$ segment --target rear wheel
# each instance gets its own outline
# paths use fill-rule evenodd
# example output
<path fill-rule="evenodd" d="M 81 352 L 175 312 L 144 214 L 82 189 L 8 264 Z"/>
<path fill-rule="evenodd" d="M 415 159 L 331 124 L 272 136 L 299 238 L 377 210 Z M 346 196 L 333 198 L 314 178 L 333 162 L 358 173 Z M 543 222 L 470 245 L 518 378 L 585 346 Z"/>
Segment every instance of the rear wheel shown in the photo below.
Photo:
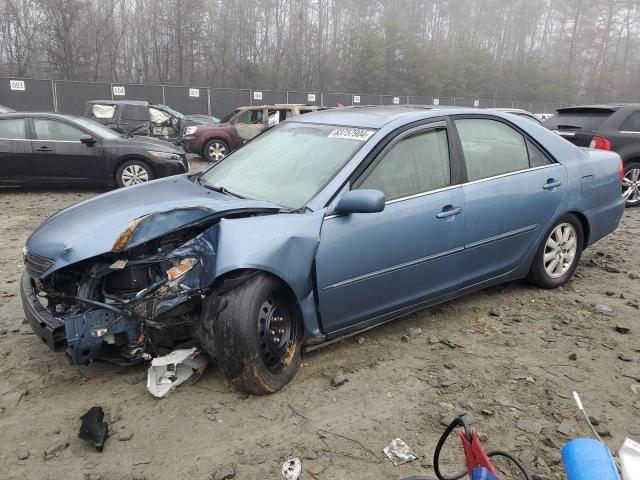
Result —
<path fill-rule="evenodd" d="M 539 249 L 533 262 L 529 276 L 529 280 L 534 284 L 543 288 L 556 288 L 569 280 L 577 267 L 582 252 L 584 235 L 582 224 L 575 215 L 569 214 L 559 219 L 548 232 Z"/>
<path fill-rule="evenodd" d="M 204 158 L 210 162 L 217 162 L 223 159 L 229 152 L 229 148 L 227 144 L 223 141 L 218 139 L 213 139 L 208 141 L 205 145 L 203 149 L 203 154 Z"/>
<path fill-rule="evenodd" d="M 636 206 L 640 203 L 640 162 L 629 162 L 624 167 L 624 176 L 622 188 L 622 193 L 627 207 Z"/>
<path fill-rule="evenodd" d="M 124 187 L 147 182 L 154 178 L 151 168 L 144 162 L 137 160 L 129 160 L 121 164 L 116 171 L 116 181 L 119 187 Z"/>
<path fill-rule="evenodd" d="M 269 394 L 281 389 L 295 376 L 300 364 L 301 355 L 302 323 L 295 300 L 290 292 L 275 278 L 263 273 L 257 273 L 240 285 L 217 295 L 215 294 L 206 300 L 202 316 L 200 341 L 211 356 L 215 357 L 223 373 L 239 390 L 256 395 Z"/>

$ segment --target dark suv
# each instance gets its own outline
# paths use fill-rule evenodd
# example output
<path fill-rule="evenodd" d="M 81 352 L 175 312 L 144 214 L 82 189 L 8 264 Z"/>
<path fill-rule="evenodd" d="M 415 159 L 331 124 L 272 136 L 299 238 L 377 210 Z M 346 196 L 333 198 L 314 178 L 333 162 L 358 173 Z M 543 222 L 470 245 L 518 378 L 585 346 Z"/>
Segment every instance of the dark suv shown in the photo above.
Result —
<path fill-rule="evenodd" d="M 85 113 L 86 117 L 107 126 L 115 131 L 132 135 L 150 136 L 171 141 L 175 140 L 179 143 L 179 137 L 184 128 L 188 126 L 219 122 L 218 118 L 202 114 L 185 115 L 170 107 L 160 104 L 150 104 L 146 101 L 132 100 L 93 100 L 86 103 Z"/>
<path fill-rule="evenodd" d="M 557 110 L 557 114 L 545 121 L 543 125 L 557 133 L 577 146 L 614 151 L 620 155 L 623 161 L 624 169 L 624 177 L 622 190 L 627 206 L 634 206 L 640 204 L 640 105 L 624 104 L 614 104 L 610 105 L 593 105 L 568 107 Z"/>

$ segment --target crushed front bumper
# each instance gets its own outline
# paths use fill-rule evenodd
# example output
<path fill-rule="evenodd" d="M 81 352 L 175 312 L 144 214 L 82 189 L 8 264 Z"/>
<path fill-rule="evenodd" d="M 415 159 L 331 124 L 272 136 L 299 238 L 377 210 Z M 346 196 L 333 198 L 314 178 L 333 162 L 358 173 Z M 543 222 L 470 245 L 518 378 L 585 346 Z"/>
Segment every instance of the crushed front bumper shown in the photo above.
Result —
<path fill-rule="evenodd" d="M 122 356 L 123 352 L 140 350 L 135 343 L 139 335 L 139 325 L 136 321 L 105 308 L 91 308 L 67 314 L 62 318 L 57 317 L 48 312 L 39 302 L 33 281 L 25 272 L 21 281 L 21 297 L 25 314 L 35 334 L 53 351 L 65 351 L 73 365 L 84 365 L 94 361 L 106 361 L 121 364 L 138 363 L 131 355 Z"/>
<path fill-rule="evenodd" d="M 51 350 L 60 351 L 67 347 L 67 342 L 64 321 L 55 317 L 45 310 L 37 299 L 36 293 L 32 279 L 25 273 L 23 273 L 20 288 L 23 309 L 28 320 L 34 332 Z"/>

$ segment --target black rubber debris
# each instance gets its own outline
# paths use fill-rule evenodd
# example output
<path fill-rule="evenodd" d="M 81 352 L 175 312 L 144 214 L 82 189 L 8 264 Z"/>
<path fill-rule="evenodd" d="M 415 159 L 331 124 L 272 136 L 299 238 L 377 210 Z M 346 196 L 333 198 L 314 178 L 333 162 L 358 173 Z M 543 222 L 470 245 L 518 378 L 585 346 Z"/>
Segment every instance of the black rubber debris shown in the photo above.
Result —
<path fill-rule="evenodd" d="M 104 413 L 102 407 L 92 407 L 88 412 L 81 416 L 81 421 L 82 421 L 78 437 L 89 442 L 95 447 L 98 452 L 102 452 L 106 440 L 108 436 L 108 424 L 102 421 L 104 417 Z"/>

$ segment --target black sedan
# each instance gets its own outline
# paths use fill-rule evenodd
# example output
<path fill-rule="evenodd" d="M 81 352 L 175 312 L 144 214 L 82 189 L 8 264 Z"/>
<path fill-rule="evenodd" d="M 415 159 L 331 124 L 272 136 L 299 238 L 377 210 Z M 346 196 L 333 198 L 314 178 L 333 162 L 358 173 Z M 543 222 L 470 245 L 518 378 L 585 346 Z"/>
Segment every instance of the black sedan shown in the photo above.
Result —
<path fill-rule="evenodd" d="M 0 115 L 0 184 L 29 184 L 40 182 L 73 183 L 99 183 L 123 187 L 145 182 L 157 178 L 184 173 L 189 170 L 184 150 L 167 142 L 149 137 L 133 137 L 117 133 L 102 125 L 86 118 L 63 114 L 15 112 Z"/>

